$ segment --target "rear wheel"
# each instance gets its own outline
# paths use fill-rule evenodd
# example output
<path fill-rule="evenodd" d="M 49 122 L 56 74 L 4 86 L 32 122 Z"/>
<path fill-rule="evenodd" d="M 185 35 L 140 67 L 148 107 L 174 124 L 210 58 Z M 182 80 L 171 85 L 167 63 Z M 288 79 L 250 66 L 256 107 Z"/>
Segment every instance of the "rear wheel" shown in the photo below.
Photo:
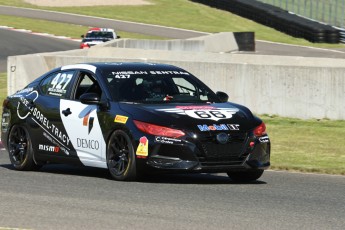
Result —
<path fill-rule="evenodd" d="M 136 166 L 135 155 L 133 145 L 131 140 L 129 136 L 125 131 L 121 130 L 114 131 L 109 140 L 107 147 L 107 165 L 110 173 L 113 178 L 117 180 L 126 181 L 132 181 L 136 179 Z"/>
<path fill-rule="evenodd" d="M 227 173 L 231 180 L 235 181 L 236 182 L 249 182 L 254 181 L 260 178 L 262 175 L 264 171 L 265 170 L 254 170 L 252 171 L 241 171 L 227 172 Z"/>
<path fill-rule="evenodd" d="M 14 125 L 11 130 L 9 136 L 8 142 L 9 156 L 11 162 L 14 167 L 18 170 L 34 170 L 39 168 L 40 166 L 36 165 L 33 158 L 33 150 L 30 136 L 26 128 L 18 125 Z"/>

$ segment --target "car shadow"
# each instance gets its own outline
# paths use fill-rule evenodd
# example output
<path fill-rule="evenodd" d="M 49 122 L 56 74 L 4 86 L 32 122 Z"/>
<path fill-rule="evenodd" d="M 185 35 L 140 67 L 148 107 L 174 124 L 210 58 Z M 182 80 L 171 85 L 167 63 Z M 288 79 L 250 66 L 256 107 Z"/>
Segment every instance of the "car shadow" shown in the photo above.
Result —
<path fill-rule="evenodd" d="M 223 174 L 195 173 L 170 174 L 166 173 L 154 173 L 150 174 L 146 174 L 145 176 L 141 176 L 137 181 L 131 183 L 141 183 L 164 184 L 221 184 L 256 185 L 260 185 L 267 184 L 266 182 L 259 180 L 251 182 L 242 183 L 233 181 L 224 173 Z M 60 164 L 49 164 L 44 166 L 36 172 L 45 173 L 57 174 L 66 175 L 71 175 L 75 176 L 88 177 L 104 179 L 113 180 L 110 175 L 107 169 L 96 168 L 92 167 L 76 166 Z M 16 169 L 10 164 L 2 164 L 0 167 L 16 171 Z M 116 183 L 129 183 L 127 182 L 118 182 Z"/>
<path fill-rule="evenodd" d="M 54 174 L 69 175 L 87 177 L 101 178 L 104 179 L 111 179 L 107 169 L 96 168 L 92 167 L 77 166 L 61 164 L 48 164 L 43 166 L 39 169 L 33 172 L 46 173 Z M 15 171 L 18 171 L 11 165 L 13 164 L 2 164 L 0 167 Z"/>
<path fill-rule="evenodd" d="M 250 184 L 254 185 L 267 184 L 266 182 L 258 180 L 253 182 L 241 183 L 233 181 L 224 173 L 213 174 L 207 173 L 192 173 L 188 174 L 184 173 L 186 174 L 157 174 L 147 175 L 139 180 L 140 182 L 145 183 L 149 183 L 172 184 Z"/>

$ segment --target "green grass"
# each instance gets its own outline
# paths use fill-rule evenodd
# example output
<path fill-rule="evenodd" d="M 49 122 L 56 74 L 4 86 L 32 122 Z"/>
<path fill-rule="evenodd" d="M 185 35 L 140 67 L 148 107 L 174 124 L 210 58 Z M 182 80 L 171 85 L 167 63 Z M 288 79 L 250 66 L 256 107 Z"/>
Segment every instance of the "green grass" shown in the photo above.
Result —
<path fill-rule="evenodd" d="M 292 44 L 318 47 L 337 48 L 345 46 L 341 44 L 314 44 L 302 39 L 295 38 L 282 33 L 270 28 L 240 17 L 231 13 L 215 9 L 210 7 L 185 0 L 150 0 L 154 5 L 136 6 L 104 6 L 82 7 L 39 7 L 25 3 L 21 0 L 0 0 L 0 4 L 7 5 L 45 9 L 50 10 L 88 15 L 116 19 L 161 25 L 208 32 L 221 32 L 228 31 L 233 32 L 250 31 L 254 31 L 257 39 Z"/>
<path fill-rule="evenodd" d="M 0 15 L 0 25 L 4 25 L 16 28 L 30 30 L 34 32 L 47 33 L 61 36 L 65 36 L 77 39 L 81 39 L 81 35 L 86 33 L 89 27 L 77 25 L 61 23 L 43 20 L 29 19 L 30 18 L 19 17 Z M 118 35 L 124 38 L 128 38 L 151 39 L 163 39 L 162 37 L 150 36 L 134 33 L 130 33 L 122 31 L 116 31 Z"/>
<path fill-rule="evenodd" d="M 272 145 L 272 153 L 271 157 L 272 169 L 291 170 L 306 172 L 312 172 L 334 174 L 340 174 L 345 175 L 345 144 L 344 140 L 345 132 L 345 121 L 317 120 L 304 120 L 288 118 L 261 116 L 261 118 L 265 121 Z"/>
<path fill-rule="evenodd" d="M 0 115 L 2 115 L 2 103 L 5 98 L 6 98 L 7 94 L 7 74 L 5 73 L 0 73 Z"/>

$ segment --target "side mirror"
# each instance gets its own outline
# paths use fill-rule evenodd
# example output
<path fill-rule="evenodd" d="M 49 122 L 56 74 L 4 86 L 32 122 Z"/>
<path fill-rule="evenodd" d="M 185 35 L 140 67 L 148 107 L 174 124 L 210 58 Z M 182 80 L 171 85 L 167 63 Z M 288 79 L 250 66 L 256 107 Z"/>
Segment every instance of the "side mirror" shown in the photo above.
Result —
<path fill-rule="evenodd" d="M 224 92 L 219 91 L 215 93 L 217 94 L 216 95 L 221 102 L 228 102 L 229 96 Z"/>
<path fill-rule="evenodd" d="M 84 38 L 86 36 L 82 35 L 81 34 L 81 38 Z"/>
<path fill-rule="evenodd" d="M 100 104 L 100 95 L 99 95 L 95 93 L 84 93 L 86 94 L 82 94 L 79 99 L 81 102 L 81 103 L 85 104 L 96 105 Z"/>
<path fill-rule="evenodd" d="M 117 36 L 117 39 L 121 38 L 121 36 Z"/>

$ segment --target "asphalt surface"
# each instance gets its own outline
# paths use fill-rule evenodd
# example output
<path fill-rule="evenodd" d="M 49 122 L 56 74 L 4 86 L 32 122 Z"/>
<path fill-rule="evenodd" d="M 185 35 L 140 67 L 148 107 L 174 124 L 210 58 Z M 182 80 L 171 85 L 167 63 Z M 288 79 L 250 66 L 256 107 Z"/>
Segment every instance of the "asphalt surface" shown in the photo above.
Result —
<path fill-rule="evenodd" d="M 268 55 L 287 56 L 313 57 L 320 58 L 345 58 L 345 50 L 344 48 L 332 49 L 325 49 L 310 47 L 300 46 L 285 44 L 276 43 L 264 41 L 256 41 L 256 51 L 254 54 Z"/>
<path fill-rule="evenodd" d="M 79 43 L 75 41 L 42 36 L 26 33 L 19 32 L 5 29 L 0 29 L 0 65 L 0 72 L 7 72 L 7 57 L 10 56 L 29 54 L 47 52 L 64 51 L 74 49 L 79 49 Z"/>
<path fill-rule="evenodd" d="M 36 172 L 27 172 L 15 171 L 10 164 L 6 153 L 0 152 L 0 227 L 34 229 L 214 229 L 344 229 L 345 223 L 345 178 L 341 176 L 333 176 L 266 171 L 259 182 L 247 184 L 235 184 L 224 174 L 163 175 L 159 176 L 152 176 L 142 182 L 119 182 L 111 180 L 107 170 L 59 165 L 48 165 Z"/>

